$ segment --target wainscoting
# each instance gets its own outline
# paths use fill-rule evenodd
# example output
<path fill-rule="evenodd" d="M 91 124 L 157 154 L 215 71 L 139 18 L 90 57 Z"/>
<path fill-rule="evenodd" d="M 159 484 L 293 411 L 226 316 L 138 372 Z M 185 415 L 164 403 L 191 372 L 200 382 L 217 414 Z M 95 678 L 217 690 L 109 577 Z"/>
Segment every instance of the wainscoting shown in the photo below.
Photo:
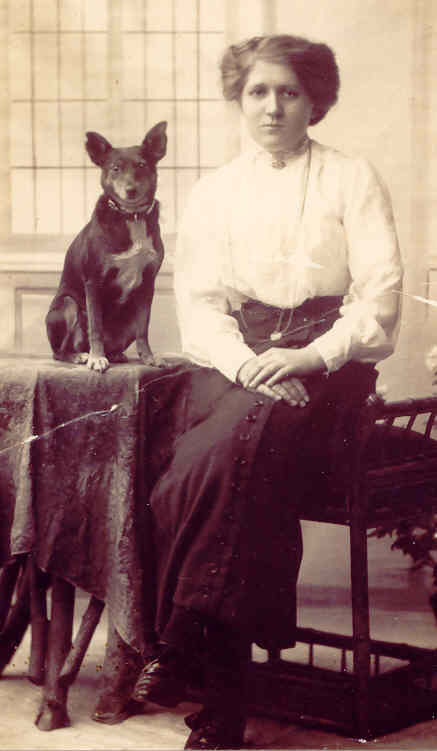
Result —
<path fill-rule="evenodd" d="M 73 237 L 21 237 L 16 240 L 9 240 L 0 252 L 0 312 L 2 324 L 0 328 L 0 352 L 40 355 L 50 354 L 50 349 L 45 328 L 45 316 L 58 285 L 62 269 L 65 253 Z M 175 304 L 172 286 L 172 256 L 175 237 L 171 236 L 165 239 L 166 257 L 157 279 L 151 319 L 150 342 L 153 349 L 158 352 L 180 352 L 180 341 L 176 323 Z M 132 345 L 127 354 L 135 355 L 135 345 Z"/>

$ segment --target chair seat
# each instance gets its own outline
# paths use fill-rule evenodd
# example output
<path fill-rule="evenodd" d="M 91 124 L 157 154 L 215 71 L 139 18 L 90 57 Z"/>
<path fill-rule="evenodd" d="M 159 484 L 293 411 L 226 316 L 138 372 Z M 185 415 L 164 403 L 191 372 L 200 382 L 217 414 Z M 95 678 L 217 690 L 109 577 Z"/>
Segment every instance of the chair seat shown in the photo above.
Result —
<path fill-rule="evenodd" d="M 367 482 L 366 487 L 368 498 L 367 520 L 369 528 L 393 518 L 397 520 L 410 518 L 437 507 L 437 440 L 416 431 L 406 431 L 403 427 L 375 424 L 365 450 L 364 458 Z M 338 477 L 328 470 L 322 469 L 312 477 L 312 484 L 305 497 L 302 507 L 301 519 L 346 524 L 350 523 L 351 510 L 349 496 L 339 488 Z"/>

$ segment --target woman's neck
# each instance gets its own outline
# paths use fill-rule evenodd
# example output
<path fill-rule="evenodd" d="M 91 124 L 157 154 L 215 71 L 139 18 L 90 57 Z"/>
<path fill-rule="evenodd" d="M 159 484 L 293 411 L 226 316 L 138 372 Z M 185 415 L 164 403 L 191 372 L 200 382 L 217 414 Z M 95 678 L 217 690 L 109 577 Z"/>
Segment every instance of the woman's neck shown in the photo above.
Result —
<path fill-rule="evenodd" d="M 305 133 L 299 141 L 292 147 L 288 149 L 282 149 L 268 150 L 268 152 L 272 157 L 273 159 L 280 160 L 286 160 L 291 157 L 297 155 L 304 153 L 308 147 L 309 139 L 308 135 Z"/>

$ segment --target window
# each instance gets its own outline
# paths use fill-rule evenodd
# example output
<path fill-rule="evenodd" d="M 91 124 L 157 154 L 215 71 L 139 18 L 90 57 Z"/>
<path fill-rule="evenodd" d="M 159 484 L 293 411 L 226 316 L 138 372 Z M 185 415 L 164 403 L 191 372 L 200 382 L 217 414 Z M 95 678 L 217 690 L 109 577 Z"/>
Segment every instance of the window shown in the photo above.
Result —
<path fill-rule="evenodd" d="M 162 203 L 162 225 L 165 233 L 173 232 L 186 193 L 199 175 L 225 161 L 225 108 L 218 86 L 218 61 L 225 44 L 225 2 L 220 0 L 62 0 L 14 0 L 10 4 L 10 129 L 11 233 L 16 234 L 74 234 L 87 220 L 99 193 L 99 170 L 93 166 L 84 149 L 84 135 L 87 130 L 97 130 L 117 146 L 139 143 L 149 128 L 161 119 L 168 120 L 169 147 L 167 155 L 161 163 L 158 196 Z"/>

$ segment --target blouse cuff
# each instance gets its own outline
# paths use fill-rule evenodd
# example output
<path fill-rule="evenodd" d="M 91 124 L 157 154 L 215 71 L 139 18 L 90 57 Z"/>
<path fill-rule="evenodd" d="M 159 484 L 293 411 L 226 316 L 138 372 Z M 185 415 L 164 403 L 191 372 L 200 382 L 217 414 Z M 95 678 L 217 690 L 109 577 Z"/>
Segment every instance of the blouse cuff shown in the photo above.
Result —
<path fill-rule="evenodd" d="M 329 331 L 328 333 L 312 341 L 312 346 L 314 346 L 325 363 L 327 372 L 333 372 L 339 369 L 347 362 L 348 358 L 345 352 L 339 350 L 338 338 L 331 337 Z"/>
<path fill-rule="evenodd" d="M 225 375 L 231 382 L 236 382 L 238 373 L 242 365 L 250 359 L 254 357 L 255 355 L 251 348 L 244 343 L 237 340 L 231 340 L 226 336 L 226 340 L 223 344 L 218 340 L 217 347 L 214 353 L 213 365 Z"/>

